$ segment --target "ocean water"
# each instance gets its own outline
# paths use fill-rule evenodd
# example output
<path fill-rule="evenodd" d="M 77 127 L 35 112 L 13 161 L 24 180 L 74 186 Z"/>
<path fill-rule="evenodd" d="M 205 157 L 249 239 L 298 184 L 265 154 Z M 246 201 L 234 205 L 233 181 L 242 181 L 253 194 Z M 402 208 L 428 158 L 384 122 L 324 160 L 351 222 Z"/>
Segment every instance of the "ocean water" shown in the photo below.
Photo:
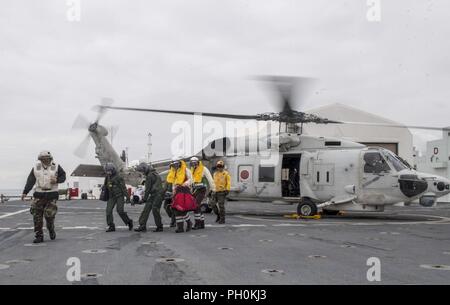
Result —
<path fill-rule="evenodd" d="M 6 196 L 19 196 L 21 195 L 23 190 L 21 189 L 0 189 L 0 194 L 2 194 Z"/>

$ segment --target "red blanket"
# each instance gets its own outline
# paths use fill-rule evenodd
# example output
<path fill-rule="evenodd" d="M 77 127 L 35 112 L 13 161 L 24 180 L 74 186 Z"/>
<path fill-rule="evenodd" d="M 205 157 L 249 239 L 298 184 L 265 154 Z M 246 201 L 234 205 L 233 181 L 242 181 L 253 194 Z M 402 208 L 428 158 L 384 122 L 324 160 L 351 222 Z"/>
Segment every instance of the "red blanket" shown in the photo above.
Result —
<path fill-rule="evenodd" d="M 173 197 L 172 204 L 172 208 L 176 210 L 185 212 L 190 211 L 195 211 L 198 207 L 195 199 L 190 192 L 190 189 L 187 187 L 179 186 L 175 189 L 175 193 Z"/>

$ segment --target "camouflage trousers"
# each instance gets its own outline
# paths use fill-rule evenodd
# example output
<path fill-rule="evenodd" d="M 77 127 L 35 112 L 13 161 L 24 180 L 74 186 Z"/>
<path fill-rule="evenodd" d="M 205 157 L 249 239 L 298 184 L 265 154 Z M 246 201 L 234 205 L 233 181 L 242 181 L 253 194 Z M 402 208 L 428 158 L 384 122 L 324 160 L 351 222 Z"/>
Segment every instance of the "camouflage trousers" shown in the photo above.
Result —
<path fill-rule="evenodd" d="M 56 204 L 57 200 L 51 200 L 43 198 L 44 199 L 39 199 L 35 198 L 31 205 L 30 212 L 33 216 L 34 226 L 34 230 L 36 237 L 43 237 L 43 219 L 45 218 L 47 228 L 50 232 L 55 230 L 54 222 L 56 214 L 58 209 Z"/>

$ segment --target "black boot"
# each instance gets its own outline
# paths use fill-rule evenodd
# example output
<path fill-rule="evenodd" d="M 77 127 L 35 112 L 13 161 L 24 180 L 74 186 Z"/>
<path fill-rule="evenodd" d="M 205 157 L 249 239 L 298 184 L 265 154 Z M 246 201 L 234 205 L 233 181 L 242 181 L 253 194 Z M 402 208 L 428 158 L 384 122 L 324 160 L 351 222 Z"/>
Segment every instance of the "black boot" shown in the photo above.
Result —
<path fill-rule="evenodd" d="M 42 243 L 44 240 L 42 235 L 36 235 L 35 240 L 34 238 L 33 243 L 37 244 L 38 243 Z"/>
<path fill-rule="evenodd" d="M 205 229 L 205 220 L 200 220 L 200 229 Z"/>
<path fill-rule="evenodd" d="M 115 230 L 115 226 L 109 226 L 107 230 L 105 231 L 108 232 L 114 232 Z"/>
<path fill-rule="evenodd" d="M 190 219 L 186 221 L 187 227 L 186 228 L 186 232 L 189 232 L 192 228 L 192 223 Z"/>
<path fill-rule="evenodd" d="M 217 224 L 220 220 L 220 216 L 218 214 L 215 221 Z"/>
<path fill-rule="evenodd" d="M 133 228 L 133 221 L 130 219 L 128 223 L 129 230 L 130 232 Z"/>
<path fill-rule="evenodd" d="M 170 227 L 176 227 L 176 222 L 175 217 L 171 217 L 171 220 Z"/>
<path fill-rule="evenodd" d="M 163 227 L 162 226 L 161 227 L 157 227 L 151 232 L 163 232 Z"/>
<path fill-rule="evenodd" d="M 56 236 L 56 233 L 54 229 L 50 230 L 49 231 L 49 235 L 51 240 L 55 240 Z"/>
<path fill-rule="evenodd" d="M 179 222 L 176 224 L 177 228 L 175 232 L 177 233 L 181 233 L 184 232 L 184 222 Z"/>
<path fill-rule="evenodd" d="M 220 218 L 218 222 L 220 224 L 225 224 L 225 216 L 224 216 L 220 217 Z"/>
<path fill-rule="evenodd" d="M 147 230 L 146 226 L 145 225 L 141 225 L 137 228 L 133 230 L 136 232 L 146 232 Z"/>
<path fill-rule="evenodd" d="M 193 228 L 191 229 L 196 230 L 201 229 L 201 221 L 197 219 L 195 219 L 195 223 Z"/>

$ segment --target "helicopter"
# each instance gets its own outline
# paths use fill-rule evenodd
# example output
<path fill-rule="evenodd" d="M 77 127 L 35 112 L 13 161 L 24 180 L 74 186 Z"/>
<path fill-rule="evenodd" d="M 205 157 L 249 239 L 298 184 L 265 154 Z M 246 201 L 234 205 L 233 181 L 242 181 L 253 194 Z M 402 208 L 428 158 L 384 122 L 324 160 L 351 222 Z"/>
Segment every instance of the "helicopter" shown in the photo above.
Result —
<path fill-rule="evenodd" d="M 95 140 L 97 157 L 103 166 L 106 162 L 114 162 L 129 183 L 135 185 L 143 178 L 131 168 L 125 168 L 124 163 L 113 149 L 106 138 L 107 130 L 97 123 L 107 110 L 134 111 L 188 115 L 198 115 L 239 120 L 271 121 L 278 123 L 278 131 L 256 139 L 257 145 L 248 145 L 247 138 L 243 149 L 236 149 L 235 143 L 240 139 L 227 137 L 214 140 L 194 155 L 200 158 L 208 168 L 214 169 L 214 164 L 219 159 L 223 160 L 232 178 L 232 186 L 229 198 L 236 200 L 280 201 L 297 204 L 297 214 L 303 216 L 313 216 L 319 212 L 330 215 L 335 215 L 343 211 L 374 212 L 382 212 L 386 206 L 398 203 L 409 203 L 418 199 L 421 206 L 429 207 L 435 205 L 438 198 L 450 193 L 450 180 L 444 177 L 418 172 L 399 156 L 389 150 L 379 147 L 369 147 L 359 143 L 339 138 L 318 136 L 303 134 L 302 129 L 304 124 L 344 124 L 434 130 L 450 130 L 446 128 L 360 122 L 352 122 L 333 120 L 293 109 L 293 97 L 300 87 L 304 91 L 312 79 L 300 77 L 267 76 L 260 78 L 271 84 L 278 94 L 280 111 L 253 115 L 199 112 L 113 106 L 109 99 L 96 107 L 100 114 L 94 123 L 87 125 L 85 120 L 77 120 L 75 126 L 88 126 L 89 136 Z M 163 177 L 166 173 L 170 160 L 152 162 Z M 271 164 L 263 160 L 261 153 L 267 153 L 277 156 L 276 161 Z"/>

